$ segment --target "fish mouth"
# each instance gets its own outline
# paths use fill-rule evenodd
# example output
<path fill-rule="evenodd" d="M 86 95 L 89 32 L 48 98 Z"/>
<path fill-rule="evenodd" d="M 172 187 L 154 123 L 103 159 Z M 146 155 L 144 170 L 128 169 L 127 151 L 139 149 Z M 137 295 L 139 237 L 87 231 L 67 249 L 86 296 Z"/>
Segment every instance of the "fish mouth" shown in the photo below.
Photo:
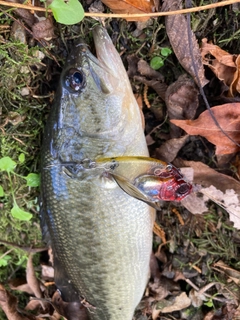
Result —
<path fill-rule="evenodd" d="M 111 39 L 106 29 L 99 25 L 94 28 L 92 32 L 96 51 L 97 58 L 102 68 L 104 68 L 106 71 L 119 80 L 119 76 L 121 72 L 127 73 L 122 64 L 122 61 L 114 45 L 113 44 Z"/>

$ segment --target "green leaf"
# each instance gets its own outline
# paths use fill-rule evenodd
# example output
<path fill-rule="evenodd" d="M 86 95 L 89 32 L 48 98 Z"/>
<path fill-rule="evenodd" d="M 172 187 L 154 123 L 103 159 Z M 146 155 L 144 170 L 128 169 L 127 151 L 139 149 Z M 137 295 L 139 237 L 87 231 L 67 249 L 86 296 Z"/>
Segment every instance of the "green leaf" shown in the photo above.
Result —
<path fill-rule="evenodd" d="M 27 181 L 27 186 L 32 187 L 38 187 L 40 184 L 40 178 L 39 174 L 31 173 L 29 174 L 27 175 L 29 176 L 24 177 Z"/>
<path fill-rule="evenodd" d="M 28 257 L 27 255 L 22 255 L 24 256 L 21 256 L 18 262 L 14 264 L 22 266 L 25 261 L 27 261 Z"/>
<path fill-rule="evenodd" d="M 23 153 L 21 153 L 18 158 L 18 159 L 20 163 L 24 163 L 25 159 L 25 154 Z"/>
<path fill-rule="evenodd" d="M 2 186 L 0 184 L 0 197 L 3 197 L 4 195 L 4 191 Z"/>
<path fill-rule="evenodd" d="M 204 303 L 204 305 L 206 305 L 208 307 L 212 308 L 213 306 L 213 302 L 210 298 L 210 300 Z"/>
<path fill-rule="evenodd" d="M 32 214 L 21 209 L 16 205 L 18 204 L 14 204 L 14 206 L 11 210 L 11 213 L 14 218 L 24 221 L 28 221 L 32 218 Z"/>
<path fill-rule="evenodd" d="M 63 24 L 68 25 L 72 25 L 77 23 L 81 21 L 84 17 L 84 11 L 82 6 L 78 0 L 70 0 L 66 1 L 62 0 L 53 0 L 49 7 L 52 9 L 53 15 L 56 21 Z"/>
<path fill-rule="evenodd" d="M 11 256 L 10 255 L 6 255 L 0 259 L 0 267 L 4 267 L 8 265 L 8 261 L 11 260 Z"/>
<path fill-rule="evenodd" d="M 5 171 L 9 172 L 13 171 L 16 166 L 16 162 L 14 161 L 9 157 L 4 157 L 0 159 L 0 171 Z"/>
<path fill-rule="evenodd" d="M 167 48 L 162 48 L 161 51 L 161 55 L 165 57 L 168 57 L 172 52 L 172 50 L 171 49 L 166 47 Z"/>
<path fill-rule="evenodd" d="M 157 70 L 163 66 L 164 64 L 164 59 L 163 61 L 162 57 L 156 56 L 157 57 L 153 57 L 150 62 L 150 65 L 152 69 Z"/>

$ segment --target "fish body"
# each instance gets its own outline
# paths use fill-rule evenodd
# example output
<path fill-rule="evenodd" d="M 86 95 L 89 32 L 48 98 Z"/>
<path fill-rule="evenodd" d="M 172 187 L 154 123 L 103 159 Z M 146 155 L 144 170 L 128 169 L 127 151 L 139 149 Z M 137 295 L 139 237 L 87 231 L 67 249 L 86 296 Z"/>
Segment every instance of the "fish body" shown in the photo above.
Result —
<path fill-rule="evenodd" d="M 94 57 L 84 43 L 79 43 L 74 49 L 67 60 L 60 79 L 60 83 L 45 130 L 43 142 L 41 168 L 41 218 L 44 237 L 53 247 L 55 270 L 55 280 L 64 301 L 75 302 L 84 301 L 89 310 L 88 315 L 91 320 L 131 320 L 135 309 L 144 292 L 149 272 L 149 263 L 152 244 L 152 230 L 156 211 L 145 203 L 130 196 L 123 191 L 112 177 L 103 175 L 99 168 L 76 171 L 76 164 L 86 159 L 96 159 L 105 157 L 132 156 L 149 156 L 142 127 L 140 111 L 132 92 L 129 81 L 121 60 L 105 29 L 97 27 L 93 32 L 98 60 Z"/>

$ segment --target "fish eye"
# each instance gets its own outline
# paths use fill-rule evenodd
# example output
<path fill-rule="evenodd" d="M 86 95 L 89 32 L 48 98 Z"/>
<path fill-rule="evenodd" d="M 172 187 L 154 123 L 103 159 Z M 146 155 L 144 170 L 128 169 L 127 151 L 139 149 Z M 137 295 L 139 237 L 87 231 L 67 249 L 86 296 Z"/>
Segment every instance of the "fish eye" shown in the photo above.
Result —
<path fill-rule="evenodd" d="M 77 69 L 71 68 L 65 76 L 65 84 L 67 88 L 74 92 L 80 92 L 85 86 L 85 76 L 83 72 Z"/>

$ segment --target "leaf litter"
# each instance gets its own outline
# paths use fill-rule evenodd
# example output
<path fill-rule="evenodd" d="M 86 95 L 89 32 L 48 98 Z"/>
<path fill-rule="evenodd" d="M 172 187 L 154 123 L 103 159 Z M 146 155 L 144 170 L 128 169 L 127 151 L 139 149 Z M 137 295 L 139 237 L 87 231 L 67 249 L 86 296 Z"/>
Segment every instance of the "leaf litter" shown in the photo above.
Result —
<path fill-rule="evenodd" d="M 212 160 L 216 154 L 214 147 L 210 145 L 210 153 L 205 153 L 208 158 L 207 165 L 201 162 L 181 160 L 179 154 L 184 158 L 184 149 L 190 142 L 198 143 L 200 134 L 190 138 L 181 131 L 171 140 L 171 130 L 167 126 L 170 113 L 176 112 L 175 119 L 186 121 L 192 120 L 202 113 L 202 107 L 201 102 L 198 98 L 198 90 L 191 79 L 185 78 L 185 82 L 170 91 L 169 86 L 179 78 L 175 71 L 170 75 L 165 71 L 172 68 L 171 59 L 165 61 L 166 65 L 157 75 L 145 63 L 150 61 L 151 54 L 145 52 L 147 48 L 151 48 L 151 43 L 147 33 L 154 34 L 154 28 L 150 26 L 140 35 L 146 37 L 142 43 L 146 42 L 148 46 L 144 46 L 140 54 L 134 54 L 137 59 L 137 69 L 132 75 L 135 92 L 141 92 L 141 84 L 143 83 L 149 87 L 147 97 L 151 106 L 148 110 L 144 106 L 146 126 L 151 133 L 152 142 L 150 146 L 151 155 L 155 155 L 177 163 L 181 167 L 186 166 L 194 169 L 194 184 L 200 184 L 213 190 L 210 197 L 221 205 L 216 207 L 215 205 L 204 198 L 198 197 L 205 206 L 205 214 L 193 216 L 182 204 L 163 204 L 161 213 L 157 214 L 157 222 L 165 230 L 166 238 L 165 244 L 158 235 L 154 236 L 155 268 L 148 286 L 142 303 L 137 310 L 135 319 L 146 319 L 149 315 L 156 319 L 163 318 L 163 312 L 166 319 L 175 318 L 191 319 L 185 313 L 184 307 L 194 314 L 195 318 L 205 319 L 207 315 L 203 308 L 211 308 L 215 307 L 223 317 L 218 319 L 225 319 L 227 314 L 232 315 L 237 314 L 237 306 L 230 307 L 229 303 L 224 300 L 227 291 L 233 302 L 237 301 L 234 294 L 238 290 L 234 285 L 238 278 L 238 273 L 228 276 L 218 262 L 220 257 L 224 259 L 225 270 L 237 271 L 238 266 L 236 260 L 240 237 L 231 219 L 221 207 L 223 203 L 227 208 L 240 193 L 238 180 L 229 176 L 229 167 L 225 174 L 215 171 L 219 170 L 216 160 Z M 186 37 L 186 24 L 180 15 L 179 21 L 170 19 L 166 24 L 171 44 L 180 63 L 184 61 L 183 65 L 187 72 L 194 78 L 190 59 L 186 62 L 186 56 L 184 52 L 177 53 L 180 34 L 184 36 L 180 50 L 185 51 L 189 54 Z M 52 296 L 52 304 L 62 315 L 69 316 L 69 308 L 78 313 L 79 306 L 71 306 L 63 302 L 57 292 L 53 295 L 51 285 L 47 286 L 47 282 L 52 283 L 51 277 L 43 281 L 46 285 L 43 299 Z M 124 51 L 123 60 L 129 57 L 127 47 L 132 45 L 130 39 L 121 42 L 121 30 L 125 28 L 131 33 L 126 24 L 118 23 L 106 26 L 119 35 L 118 42 L 119 48 Z M 41 296 L 39 281 L 36 281 L 35 271 L 29 259 L 30 270 L 28 276 L 28 281 L 34 289 L 36 295 Z M 200 49 L 195 39 L 193 38 L 195 58 L 199 62 L 199 72 L 201 76 L 202 85 L 207 83 L 199 56 Z M 218 269 L 219 282 L 225 283 L 222 287 L 217 287 L 211 280 L 213 268 Z M 173 207 L 177 207 L 183 219 L 184 225 L 180 224 L 172 212 Z M 190 292 L 194 292 L 194 297 L 198 296 L 201 307 L 195 308 L 192 303 L 193 299 Z M 52 309 L 49 314 L 50 319 L 60 319 L 58 315 Z M 153 109 L 154 101 L 158 101 L 161 110 L 157 111 Z M 217 317 L 213 310 L 207 317 L 211 320 Z M 204 288 L 209 288 L 209 296 L 204 295 Z M 16 307 L 10 317 L 18 316 Z M 178 299 L 184 299 L 187 304 L 179 304 Z M 234 153 L 232 163 L 238 164 Z M 131 69 L 133 63 L 128 59 L 128 64 Z M 209 147 L 202 139 L 205 150 Z M 220 295 L 221 301 L 217 300 L 216 292 Z M 176 42 L 174 42 L 174 32 L 176 32 Z M 160 99 L 156 96 L 155 91 L 159 93 Z M 47 268 L 52 268 L 49 261 Z M 191 203 L 196 206 L 194 198 Z M 167 87 L 170 93 L 166 96 Z M 225 281 L 227 275 L 230 282 Z M 163 105 L 166 100 L 167 108 Z M 202 189 L 195 189 L 196 193 Z M 161 301 L 163 305 L 158 308 Z M 194 148 L 191 153 L 196 153 Z M 6 305 L 4 309 L 8 312 Z M 11 305 L 16 306 L 15 302 Z M 167 117 L 167 121 L 163 120 Z"/>

